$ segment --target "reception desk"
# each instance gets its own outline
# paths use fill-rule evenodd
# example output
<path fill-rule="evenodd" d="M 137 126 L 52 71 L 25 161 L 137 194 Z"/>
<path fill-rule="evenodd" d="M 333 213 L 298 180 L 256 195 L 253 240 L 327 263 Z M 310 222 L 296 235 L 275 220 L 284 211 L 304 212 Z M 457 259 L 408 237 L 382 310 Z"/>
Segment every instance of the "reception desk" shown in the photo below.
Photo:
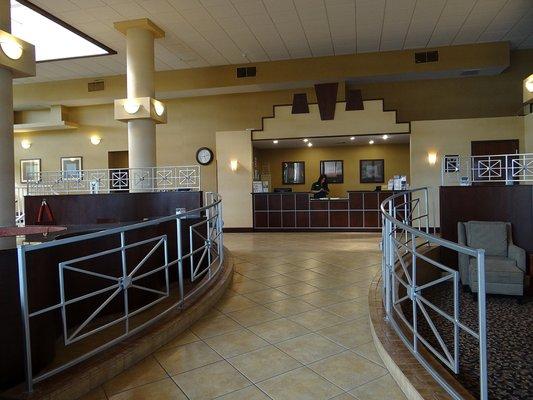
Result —
<path fill-rule="evenodd" d="M 289 230 L 298 231 L 325 230 L 348 231 L 377 231 L 381 229 L 381 220 L 379 208 L 380 203 L 392 194 L 392 191 L 349 191 L 346 198 L 313 199 L 311 194 L 307 192 L 261 193 L 253 193 L 253 206 L 254 230 L 260 231 L 265 230 Z"/>

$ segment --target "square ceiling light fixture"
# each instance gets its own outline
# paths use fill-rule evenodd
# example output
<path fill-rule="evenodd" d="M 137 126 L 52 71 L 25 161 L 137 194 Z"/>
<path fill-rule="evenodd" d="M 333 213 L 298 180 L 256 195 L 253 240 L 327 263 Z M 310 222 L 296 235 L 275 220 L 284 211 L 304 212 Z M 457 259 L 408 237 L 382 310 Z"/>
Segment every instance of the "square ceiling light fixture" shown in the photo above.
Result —
<path fill-rule="evenodd" d="M 115 51 L 59 19 L 28 1 L 24 0 L 11 0 L 11 29 L 13 35 L 23 40 L 35 45 L 36 60 L 37 62 L 116 54 Z"/>

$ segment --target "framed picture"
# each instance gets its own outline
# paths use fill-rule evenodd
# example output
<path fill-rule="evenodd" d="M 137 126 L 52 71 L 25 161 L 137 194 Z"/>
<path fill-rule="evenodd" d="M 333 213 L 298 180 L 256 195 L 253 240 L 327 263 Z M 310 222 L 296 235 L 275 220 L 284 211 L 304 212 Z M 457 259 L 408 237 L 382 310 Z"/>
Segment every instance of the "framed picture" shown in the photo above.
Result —
<path fill-rule="evenodd" d="M 301 161 L 292 161 L 288 162 L 282 162 L 282 182 L 284 185 L 291 184 L 305 184 L 305 162 Z"/>
<path fill-rule="evenodd" d="M 360 183 L 384 183 L 384 159 L 374 159 L 370 160 L 360 160 Z"/>
<path fill-rule="evenodd" d="M 41 164 L 41 159 L 24 159 L 20 161 L 20 179 L 21 183 L 36 182 L 40 180 Z"/>
<path fill-rule="evenodd" d="M 325 174 L 329 183 L 343 183 L 343 160 L 321 160 L 320 163 L 320 175 Z"/>
<path fill-rule="evenodd" d="M 82 169 L 82 157 L 61 157 L 61 168 L 63 179 L 68 180 L 80 180 L 82 177 L 81 171 Z"/>

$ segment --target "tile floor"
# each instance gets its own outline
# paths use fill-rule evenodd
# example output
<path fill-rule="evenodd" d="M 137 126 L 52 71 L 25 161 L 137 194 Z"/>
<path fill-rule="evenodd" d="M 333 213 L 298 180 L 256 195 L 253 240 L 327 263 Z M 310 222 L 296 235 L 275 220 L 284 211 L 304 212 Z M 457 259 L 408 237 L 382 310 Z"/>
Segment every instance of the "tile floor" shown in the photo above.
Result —
<path fill-rule="evenodd" d="M 225 244 L 236 257 L 236 271 L 232 286 L 211 313 L 152 355 L 82 398 L 86 400 L 135 400 L 139 399 L 164 400 L 169 399 L 182 400 L 312 400 L 333 399 L 337 400 L 406 399 L 383 365 L 373 345 L 369 327 L 367 293 L 370 280 L 379 268 L 378 236 L 374 234 L 318 233 L 271 233 L 225 234 Z"/>

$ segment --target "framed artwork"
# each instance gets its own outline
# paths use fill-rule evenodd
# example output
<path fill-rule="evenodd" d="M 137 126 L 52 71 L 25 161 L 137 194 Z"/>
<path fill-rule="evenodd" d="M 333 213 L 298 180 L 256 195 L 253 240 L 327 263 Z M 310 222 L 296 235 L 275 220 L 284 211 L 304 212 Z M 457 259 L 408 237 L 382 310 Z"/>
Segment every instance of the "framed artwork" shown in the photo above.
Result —
<path fill-rule="evenodd" d="M 320 160 L 320 175 L 324 174 L 327 178 L 329 183 L 343 183 L 343 160 Z"/>
<path fill-rule="evenodd" d="M 282 182 L 284 185 L 293 184 L 305 184 L 305 162 L 301 161 L 292 161 L 288 162 L 282 162 Z"/>
<path fill-rule="evenodd" d="M 35 182 L 40 180 L 39 175 L 41 171 L 41 159 L 24 159 L 20 161 L 20 179 L 21 183 Z"/>
<path fill-rule="evenodd" d="M 82 177 L 81 171 L 82 169 L 82 157 L 78 156 L 76 157 L 61 157 L 61 167 L 62 175 L 63 179 L 68 180 L 80 180 Z"/>
<path fill-rule="evenodd" d="M 384 183 L 384 159 L 374 159 L 370 160 L 360 160 L 360 183 Z"/>

